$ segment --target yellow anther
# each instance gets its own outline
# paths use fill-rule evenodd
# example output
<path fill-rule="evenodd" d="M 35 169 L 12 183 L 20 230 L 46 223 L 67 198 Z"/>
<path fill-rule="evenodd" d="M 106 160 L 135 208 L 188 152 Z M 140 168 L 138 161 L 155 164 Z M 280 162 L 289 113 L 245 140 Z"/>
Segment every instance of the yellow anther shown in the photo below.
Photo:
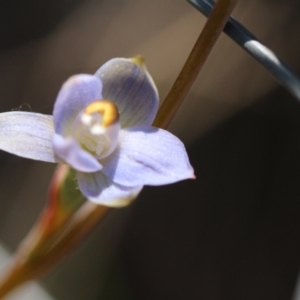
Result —
<path fill-rule="evenodd" d="M 144 64 L 145 60 L 143 56 L 139 55 L 136 56 L 130 59 L 131 61 L 132 62 L 141 68 L 144 68 L 145 64 L 145 62 Z"/>
<path fill-rule="evenodd" d="M 90 105 L 89 104 L 85 110 L 86 114 L 90 115 L 94 113 L 98 113 L 102 115 L 103 117 L 102 121 L 102 125 L 106 127 L 111 125 L 118 121 L 119 117 L 119 115 L 117 107 L 114 103 L 108 100 L 99 100 L 94 102 L 93 101 Z"/>

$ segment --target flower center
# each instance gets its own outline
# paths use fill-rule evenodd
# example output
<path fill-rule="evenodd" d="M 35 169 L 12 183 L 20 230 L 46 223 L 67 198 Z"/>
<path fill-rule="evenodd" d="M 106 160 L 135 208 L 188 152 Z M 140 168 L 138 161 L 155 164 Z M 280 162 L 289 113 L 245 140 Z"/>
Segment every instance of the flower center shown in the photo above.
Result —
<path fill-rule="evenodd" d="M 83 148 L 99 159 L 104 158 L 111 154 L 117 146 L 120 127 L 119 120 L 119 114 L 115 104 L 107 100 L 101 100 L 90 103 L 83 111 L 79 113 L 75 121 L 73 129 L 73 135 Z"/>

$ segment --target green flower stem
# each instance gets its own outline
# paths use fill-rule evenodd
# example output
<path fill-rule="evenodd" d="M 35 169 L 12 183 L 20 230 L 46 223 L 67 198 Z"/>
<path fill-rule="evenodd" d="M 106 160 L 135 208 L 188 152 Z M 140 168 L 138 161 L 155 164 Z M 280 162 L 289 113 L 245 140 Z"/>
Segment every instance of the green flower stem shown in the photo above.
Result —
<path fill-rule="evenodd" d="M 32 278 L 31 274 L 39 260 L 38 254 L 42 252 L 46 245 L 49 237 L 47 233 L 47 229 L 44 225 L 43 221 L 40 221 L 44 218 L 40 218 L 36 225 L 35 225 L 27 236 L 20 245 L 17 251 L 11 261 L 5 272 L 0 279 L 0 300 L 3 297 L 13 289 L 23 283 Z M 42 212 L 42 217 L 44 214 Z"/>
<path fill-rule="evenodd" d="M 13 259 L 9 267 L 7 268 L 6 273 L 3 274 L 1 279 L 0 282 L 0 299 L 4 299 L 2 298 L 7 295 L 9 292 L 15 288 L 28 280 L 27 276 L 28 272 L 26 268 L 22 262 L 21 263 L 17 258 Z"/>
<path fill-rule="evenodd" d="M 180 106 L 195 80 L 222 31 L 230 16 L 238 0 L 218 0 L 204 27 L 189 56 L 181 71 L 159 110 L 153 125 L 162 128 L 166 128 L 169 124 Z"/>
<path fill-rule="evenodd" d="M 61 182 L 65 181 L 69 168 L 62 164 L 58 169 L 53 178 L 50 190 L 50 200 L 46 209 L 42 212 L 41 216 L 34 227 L 20 245 L 11 262 L 6 271 L 0 279 L 0 299 L 6 295 L 14 288 L 27 281 L 38 277 L 50 268 L 80 243 L 88 234 L 104 217 L 111 208 L 89 202 L 85 202 L 78 210 L 71 215 L 68 213 L 62 213 L 60 209 L 59 204 L 61 193 L 58 192 L 62 187 Z"/>
<path fill-rule="evenodd" d="M 107 207 L 95 204 L 87 201 L 74 216 L 66 228 L 62 228 L 62 232 L 58 235 L 56 240 L 52 240 L 52 245 L 48 239 L 44 240 L 43 249 L 42 253 L 33 247 L 35 256 L 29 258 L 26 250 L 21 245 L 21 248 L 15 256 L 12 263 L 0 284 L 0 299 L 14 288 L 19 285 L 29 280 L 37 278 L 46 272 L 74 249 L 89 233 L 104 218 L 111 209 Z M 35 236 L 29 235 L 35 244 L 34 237 Z M 28 249 L 30 254 L 32 249 Z M 26 244 L 30 241 L 27 239 Z"/>
<path fill-rule="evenodd" d="M 28 280 L 33 278 L 32 274 L 41 260 L 42 254 L 46 252 L 47 248 L 52 244 L 60 230 L 64 227 L 71 217 L 72 215 L 61 210 L 59 205 L 60 197 L 60 191 L 61 185 L 65 180 L 68 173 L 68 166 L 61 165 L 57 170 L 50 185 L 48 205 L 41 214 L 35 225 L 20 245 L 6 271 L 0 279 L 0 299 L 13 289 L 15 287 Z"/>
<path fill-rule="evenodd" d="M 100 223 L 111 209 L 111 208 L 90 202 L 86 202 L 74 216 L 71 221 L 65 229 L 62 232 L 58 238 L 48 250 L 48 251 L 43 254 L 40 260 L 38 265 L 35 267 L 34 272 L 31 272 L 32 278 L 35 278 L 49 269 L 58 262 L 65 256 L 71 252 L 83 239 L 87 237 L 90 232 Z"/>

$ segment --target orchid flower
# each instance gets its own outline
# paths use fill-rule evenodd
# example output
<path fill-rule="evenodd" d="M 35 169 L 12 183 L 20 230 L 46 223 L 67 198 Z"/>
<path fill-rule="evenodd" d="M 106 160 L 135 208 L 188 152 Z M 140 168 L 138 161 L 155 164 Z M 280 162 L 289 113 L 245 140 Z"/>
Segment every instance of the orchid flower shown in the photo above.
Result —
<path fill-rule="evenodd" d="M 163 185 L 194 177 L 193 169 L 190 164 L 184 146 L 180 140 L 167 131 L 151 126 L 158 109 L 158 92 L 152 79 L 145 67 L 142 58 L 138 57 L 133 59 L 115 58 L 104 64 L 94 75 L 83 74 L 71 76 L 63 85 L 57 97 L 52 116 L 29 112 L 13 111 L 0 114 L 0 149 L 22 157 L 54 163 L 66 163 L 77 172 L 78 186 L 83 195 L 92 202 L 114 207 L 126 206 L 139 193 L 144 185 Z"/>

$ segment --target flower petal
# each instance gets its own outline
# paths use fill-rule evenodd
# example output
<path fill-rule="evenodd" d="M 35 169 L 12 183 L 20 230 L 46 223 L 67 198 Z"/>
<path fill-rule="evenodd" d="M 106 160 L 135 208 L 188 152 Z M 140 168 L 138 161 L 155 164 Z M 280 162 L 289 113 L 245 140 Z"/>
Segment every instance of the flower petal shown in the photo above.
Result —
<path fill-rule="evenodd" d="M 66 136 L 70 135 L 72 131 L 72 126 L 79 112 L 88 106 L 92 102 L 96 100 L 102 99 L 101 91 L 102 89 L 102 85 L 100 81 L 96 76 L 84 74 L 76 75 L 71 77 L 65 82 L 60 91 L 57 97 L 54 107 L 53 115 L 54 121 L 55 132 L 61 135 Z"/>
<path fill-rule="evenodd" d="M 109 179 L 100 171 L 95 173 L 88 173 L 78 172 L 78 181 L 79 187 L 81 191 L 90 201 L 112 207 L 120 207 L 128 205 L 138 194 L 141 191 L 142 187 L 125 187 L 114 183 Z"/>
<path fill-rule="evenodd" d="M 111 156 L 105 159 L 101 160 L 103 167 L 102 172 L 113 181 L 119 184 L 126 186 L 153 185 L 162 185 L 172 183 L 189 178 L 194 178 L 194 171 L 190 164 L 184 145 L 180 140 L 170 133 L 164 130 L 151 127 L 133 127 L 129 129 L 120 131 L 120 145 Z"/>
<path fill-rule="evenodd" d="M 36 113 L 26 112 L 8 112 L 0 114 L 0 149 L 19 156 L 27 158 L 49 162 L 57 162 L 52 147 L 52 140 L 54 132 L 52 116 L 44 115 Z"/>
<path fill-rule="evenodd" d="M 77 141 L 70 137 L 65 138 L 59 135 L 55 134 L 53 138 L 53 148 L 58 157 L 62 158 L 62 161 L 68 164 L 76 170 L 84 172 L 94 172 L 98 171 L 102 169 L 102 167 L 98 160 L 88 152 L 81 148 Z"/>
<path fill-rule="evenodd" d="M 138 65 L 138 58 L 134 59 L 115 58 L 106 63 L 94 74 L 99 77 L 103 84 L 103 90 L 102 92 L 103 98 L 115 102 L 118 107 L 120 115 L 120 123 L 122 128 L 140 125 L 151 125 L 157 112 L 158 106 L 158 93 L 153 81 L 146 69 L 141 62 Z"/>

